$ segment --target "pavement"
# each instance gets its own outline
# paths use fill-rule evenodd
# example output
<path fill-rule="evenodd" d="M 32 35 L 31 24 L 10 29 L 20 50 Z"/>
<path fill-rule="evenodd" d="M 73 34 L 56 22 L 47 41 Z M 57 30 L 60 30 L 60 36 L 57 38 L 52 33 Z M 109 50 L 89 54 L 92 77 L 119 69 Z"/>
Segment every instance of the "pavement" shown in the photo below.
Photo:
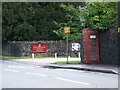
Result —
<path fill-rule="evenodd" d="M 60 68 L 69 69 L 82 70 L 89 71 L 98 72 L 107 73 L 114 74 L 118 74 L 118 70 L 117 66 L 101 65 L 97 64 L 93 64 L 87 65 L 88 64 L 83 64 L 77 65 L 79 64 L 75 65 L 76 64 L 68 65 L 58 65 L 50 64 L 43 67 L 56 68 Z"/>
<path fill-rule="evenodd" d="M 103 64 L 50 64 L 52 63 L 60 61 L 67 61 L 67 58 L 37 58 L 33 59 L 15 59 L 11 60 L 14 61 L 26 63 L 28 63 L 32 64 L 30 63 L 34 64 L 39 65 L 45 68 L 52 68 L 57 69 L 58 68 L 65 69 L 69 69 L 82 70 L 89 71 L 98 72 L 105 73 L 114 74 L 118 74 L 118 68 L 120 68 L 116 65 L 109 65 L 105 64 L 107 65 Z M 80 58 L 69 58 L 69 61 L 80 60 Z"/>

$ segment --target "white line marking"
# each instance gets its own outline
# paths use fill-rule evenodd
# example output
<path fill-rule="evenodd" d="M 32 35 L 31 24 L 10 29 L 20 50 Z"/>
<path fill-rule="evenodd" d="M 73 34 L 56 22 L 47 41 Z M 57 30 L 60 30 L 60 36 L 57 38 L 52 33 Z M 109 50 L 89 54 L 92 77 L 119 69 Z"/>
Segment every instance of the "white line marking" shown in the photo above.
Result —
<path fill-rule="evenodd" d="M 8 63 L 12 63 L 14 62 L 8 61 L 3 61 Z"/>
<path fill-rule="evenodd" d="M 65 71 L 76 72 L 80 72 L 84 73 L 84 71 L 79 71 L 71 69 L 66 69 L 68 70 L 62 69 L 55 69 L 58 71 Z"/>
<path fill-rule="evenodd" d="M 67 69 L 55 69 L 58 71 L 74 71 L 76 70 L 69 69 L 65 70 Z"/>
<path fill-rule="evenodd" d="M 20 71 L 9 69 L 3 69 L 6 71 L 18 72 Z"/>
<path fill-rule="evenodd" d="M 42 66 L 36 66 L 38 68 Z"/>
<path fill-rule="evenodd" d="M 34 67 L 22 66 L 18 66 L 14 65 L 16 66 L 7 66 L 10 68 L 34 68 Z"/>
<path fill-rule="evenodd" d="M 91 84 L 87 83 L 76 81 L 63 78 L 59 77 L 57 77 L 57 79 L 70 82 L 81 84 L 85 85 L 89 85 Z"/>
<path fill-rule="evenodd" d="M 28 73 L 24 73 L 26 74 L 39 76 L 48 76 L 43 74 L 34 73 L 26 72 Z"/>

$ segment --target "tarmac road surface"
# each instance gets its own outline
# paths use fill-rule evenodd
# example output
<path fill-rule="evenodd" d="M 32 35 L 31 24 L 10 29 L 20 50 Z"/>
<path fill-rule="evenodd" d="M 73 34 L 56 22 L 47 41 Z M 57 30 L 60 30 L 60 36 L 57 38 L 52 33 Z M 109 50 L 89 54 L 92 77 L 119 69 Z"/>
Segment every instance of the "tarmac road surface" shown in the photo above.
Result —
<path fill-rule="evenodd" d="M 1 63 L 0 61 L 0 68 L 2 71 L 2 79 L 0 83 L 2 83 L 2 88 L 118 88 L 118 75 L 116 74 L 109 74 L 97 72 L 82 71 L 78 70 L 60 69 L 56 69 L 42 68 L 41 66 L 29 64 L 25 64 L 8 61 L 3 61 L 3 59 Z"/>

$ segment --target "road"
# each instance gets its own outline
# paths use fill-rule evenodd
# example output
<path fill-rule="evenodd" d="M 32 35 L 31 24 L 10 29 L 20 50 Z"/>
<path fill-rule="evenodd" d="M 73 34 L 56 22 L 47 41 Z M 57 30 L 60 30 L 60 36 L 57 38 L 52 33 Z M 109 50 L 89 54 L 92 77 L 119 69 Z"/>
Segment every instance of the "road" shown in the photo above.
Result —
<path fill-rule="evenodd" d="M 0 63 L 0 69 L 2 69 L 2 80 L 0 80 L 2 84 L 2 88 L 118 88 L 118 75 L 114 74 L 110 74 L 94 72 L 84 71 L 77 70 L 65 69 L 56 69 L 42 68 L 42 67 L 38 65 L 26 64 L 14 62 L 8 61 L 3 61 L 1 62 Z M 2 62 L 2 66 L 1 64 Z"/>

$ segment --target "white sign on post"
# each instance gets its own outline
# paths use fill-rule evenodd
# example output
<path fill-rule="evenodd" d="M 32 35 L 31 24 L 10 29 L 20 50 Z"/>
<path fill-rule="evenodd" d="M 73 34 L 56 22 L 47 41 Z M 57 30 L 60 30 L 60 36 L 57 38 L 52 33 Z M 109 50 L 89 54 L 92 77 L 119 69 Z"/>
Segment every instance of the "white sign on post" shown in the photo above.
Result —
<path fill-rule="evenodd" d="M 72 51 L 79 51 L 80 49 L 80 44 L 78 43 L 72 43 Z"/>

